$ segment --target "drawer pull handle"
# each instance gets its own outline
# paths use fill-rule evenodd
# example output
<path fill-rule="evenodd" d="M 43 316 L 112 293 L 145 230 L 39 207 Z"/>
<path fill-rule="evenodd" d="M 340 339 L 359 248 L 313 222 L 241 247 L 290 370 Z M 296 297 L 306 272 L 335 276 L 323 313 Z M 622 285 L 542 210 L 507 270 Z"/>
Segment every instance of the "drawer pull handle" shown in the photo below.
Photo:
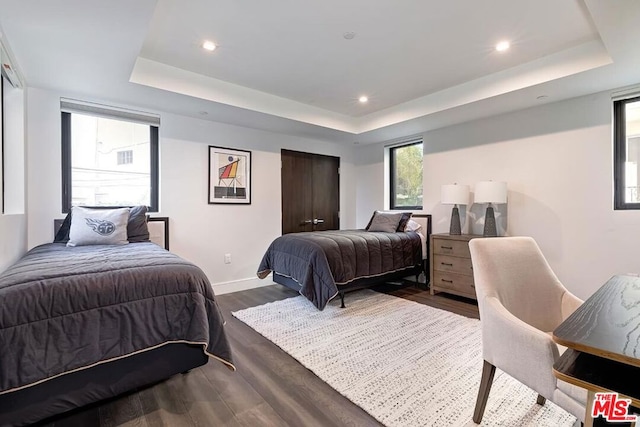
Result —
<path fill-rule="evenodd" d="M 453 250 L 453 247 L 449 246 L 441 246 L 441 249 L 446 249 Z"/>
<path fill-rule="evenodd" d="M 441 279 L 442 282 L 450 283 L 454 283 L 453 282 L 452 280 Z"/>
<path fill-rule="evenodd" d="M 452 267 L 454 265 L 451 263 L 447 263 L 441 262 L 441 265 L 450 266 Z"/>

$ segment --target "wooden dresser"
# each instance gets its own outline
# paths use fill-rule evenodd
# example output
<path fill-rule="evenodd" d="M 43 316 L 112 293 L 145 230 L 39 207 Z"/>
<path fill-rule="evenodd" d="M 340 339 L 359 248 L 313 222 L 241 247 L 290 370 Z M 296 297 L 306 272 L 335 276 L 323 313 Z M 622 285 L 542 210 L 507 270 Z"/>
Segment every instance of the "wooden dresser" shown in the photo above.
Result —
<path fill-rule="evenodd" d="M 464 235 L 432 234 L 430 240 L 431 255 L 430 282 L 430 292 L 432 296 L 437 292 L 445 292 L 469 298 L 476 299 L 472 266 L 468 242 L 474 238 L 483 237 L 478 235 Z"/>

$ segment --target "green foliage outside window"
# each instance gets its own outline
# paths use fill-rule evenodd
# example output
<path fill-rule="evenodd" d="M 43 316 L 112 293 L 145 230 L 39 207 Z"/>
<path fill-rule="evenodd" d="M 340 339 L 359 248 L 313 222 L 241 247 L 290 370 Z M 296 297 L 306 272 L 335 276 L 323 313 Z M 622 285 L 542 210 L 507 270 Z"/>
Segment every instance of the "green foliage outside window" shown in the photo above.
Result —
<path fill-rule="evenodd" d="M 419 143 L 391 149 L 392 161 L 392 193 L 391 208 L 421 208 L 423 195 L 423 143 Z"/>

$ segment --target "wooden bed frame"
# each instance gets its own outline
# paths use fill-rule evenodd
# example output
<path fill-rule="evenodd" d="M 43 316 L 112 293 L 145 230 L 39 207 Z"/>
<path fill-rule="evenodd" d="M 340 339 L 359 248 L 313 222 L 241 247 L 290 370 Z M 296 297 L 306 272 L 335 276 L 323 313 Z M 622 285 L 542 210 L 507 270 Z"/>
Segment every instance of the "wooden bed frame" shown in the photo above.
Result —
<path fill-rule="evenodd" d="M 365 278 L 357 279 L 345 285 L 338 285 L 339 290 L 338 294 L 341 300 L 341 308 L 345 308 L 344 299 L 345 293 L 369 287 L 392 280 L 397 280 L 409 276 L 416 275 L 416 283 L 421 272 L 424 273 L 427 281 L 427 287 L 430 276 L 430 255 L 429 240 L 432 233 L 432 218 L 431 214 L 416 214 L 411 217 L 421 225 L 424 232 L 425 239 L 423 248 L 426 253 L 426 257 L 423 257 L 422 264 L 372 278 Z M 282 275 L 274 271 L 272 275 L 273 281 L 298 292 L 300 291 L 301 285 L 293 279 L 287 276 Z"/>

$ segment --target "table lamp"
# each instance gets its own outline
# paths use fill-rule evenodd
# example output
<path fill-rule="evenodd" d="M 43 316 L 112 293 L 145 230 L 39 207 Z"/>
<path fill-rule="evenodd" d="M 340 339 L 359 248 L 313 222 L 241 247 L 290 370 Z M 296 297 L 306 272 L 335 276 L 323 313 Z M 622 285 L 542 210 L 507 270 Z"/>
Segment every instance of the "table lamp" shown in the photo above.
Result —
<path fill-rule="evenodd" d="M 448 185 L 442 185 L 441 190 L 441 203 L 444 204 L 453 204 L 449 235 L 461 235 L 461 226 L 458 205 L 467 205 L 469 200 L 469 192 L 470 190 L 468 185 L 446 184 Z"/>
<path fill-rule="evenodd" d="M 475 187 L 474 203 L 488 203 L 486 211 L 483 236 L 486 237 L 497 237 L 496 223 L 492 204 L 502 204 L 507 203 L 507 182 L 482 181 L 477 183 Z"/>

